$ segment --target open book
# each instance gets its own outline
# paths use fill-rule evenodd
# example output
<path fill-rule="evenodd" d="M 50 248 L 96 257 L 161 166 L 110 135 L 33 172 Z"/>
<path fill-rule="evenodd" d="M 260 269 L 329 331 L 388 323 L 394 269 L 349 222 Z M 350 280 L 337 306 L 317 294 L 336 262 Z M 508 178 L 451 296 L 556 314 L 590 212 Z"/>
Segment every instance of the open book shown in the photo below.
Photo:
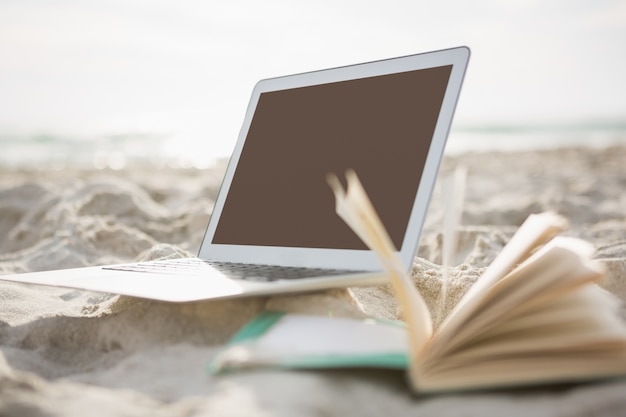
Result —
<path fill-rule="evenodd" d="M 387 271 L 406 323 L 308 316 L 267 312 L 246 326 L 212 362 L 213 371 L 254 366 L 274 366 L 304 368 L 360 367 L 408 368 L 412 388 L 418 392 L 436 392 L 592 380 L 626 375 L 626 327 L 617 314 L 618 301 L 595 284 L 603 275 L 603 265 L 591 260 L 593 248 L 583 240 L 554 236 L 567 225 L 564 219 L 553 213 L 531 215 L 484 273 L 435 330 L 426 303 L 397 259 L 393 245 L 355 173 L 346 173 L 348 187 L 345 191 L 336 176 L 329 176 L 329 183 L 335 194 L 337 212 L 363 241 L 376 253 Z"/>

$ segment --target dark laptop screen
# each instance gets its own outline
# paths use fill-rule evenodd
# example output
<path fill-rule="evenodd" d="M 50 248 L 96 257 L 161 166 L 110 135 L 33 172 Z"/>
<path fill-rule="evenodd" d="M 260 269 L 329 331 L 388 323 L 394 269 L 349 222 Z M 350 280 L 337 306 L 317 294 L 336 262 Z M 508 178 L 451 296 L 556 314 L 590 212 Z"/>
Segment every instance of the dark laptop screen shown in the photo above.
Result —
<path fill-rule="evenodd" d="M 247 136 L 212 242 L 220 244 L 349 249 L 366 249 L 364 245 L 336 214 L 334 197 L 325 180 L 326 173 L 333 172 L 341 177 L 349 167 L 356 171 L 397 248 L 401 247 L 452 67 L 444 66 L 393 74 L 263 93 L 260 97 Z"/>

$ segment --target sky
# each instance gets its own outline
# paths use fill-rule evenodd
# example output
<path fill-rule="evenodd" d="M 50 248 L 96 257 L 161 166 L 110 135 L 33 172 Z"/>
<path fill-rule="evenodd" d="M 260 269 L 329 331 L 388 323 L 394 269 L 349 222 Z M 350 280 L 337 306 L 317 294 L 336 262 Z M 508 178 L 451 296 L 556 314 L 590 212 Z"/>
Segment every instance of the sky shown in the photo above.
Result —
<path fill-rule="evenodd" d="M 473 126 L 489 124 L 556 124 L 586 121 L 626 121 L 626 2 L 619 0 L 514 0 L 510 1 L 486 0 L 413 1 L 395 0 L 318 0 L 309 2 L 280 0 L 179 0 L 0 0 L 0 134 L 105 135 L 136 133 L 169 135 L 182 143 L 227 156 L 235 142 L 252 88 L 259 79 L 464 45 L 471 47 L 472 55 L 455 118 L 455 126 Z"/>

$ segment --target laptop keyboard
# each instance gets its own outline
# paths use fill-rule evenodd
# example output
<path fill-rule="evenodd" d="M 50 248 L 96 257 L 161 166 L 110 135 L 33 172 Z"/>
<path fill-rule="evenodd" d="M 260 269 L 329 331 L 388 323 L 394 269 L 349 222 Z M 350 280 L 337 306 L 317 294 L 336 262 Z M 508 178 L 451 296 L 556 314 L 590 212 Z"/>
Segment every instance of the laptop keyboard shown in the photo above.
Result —
<path fill-rule="evenodd" d="M 358 272 L 353 270 L 291 267 L 257 264 L 250 264 L 206 261 L 195 258 L 183 258 L 135 263 L 102 267 L 107 270 L 171 274 L 185 274 L 198 275 L 216 269 L 230 278 L 257 281 L 270 281 L 341 275 Z"/>

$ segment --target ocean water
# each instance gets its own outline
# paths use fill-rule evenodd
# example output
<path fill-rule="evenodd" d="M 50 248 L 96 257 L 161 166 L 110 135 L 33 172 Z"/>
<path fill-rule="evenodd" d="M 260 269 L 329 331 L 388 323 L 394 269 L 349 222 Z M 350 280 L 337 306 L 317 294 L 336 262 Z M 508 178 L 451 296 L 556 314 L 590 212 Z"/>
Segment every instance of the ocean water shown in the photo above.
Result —
<path fill-rule="evenodd" d="M 23 135 L 0 136 L 0 168 L 9 169 L 25 169 L 60 170 L 68 168 L 95 169 L 110 169 L 117 170 L 131 168 L 208 168 L 214 165 L 217 160 L 224 159 L 224 155 L 213 154 L 209 151 L 200 154 L 190 146 L 176 146 L 176 139 L 166 135 L 130 134 L 121 135 L 83 136 L 40 135 L 29 136 Z"/>
<path fill-rule="evenodd" d="M 209 168 L 229 155 L 213 153 L 211 148 L 203 148 L 201 153 L 190 141 L 183 145 L 175 138 L 165 135 L 149 135 L 135 134 L 81 137 L 46 135 L 0 135 L 0 169 L 49 169 L 58 170 L 69 168 L 102 169 L 151 168 Z M 500 151 L 505 152 L 561 148 L 574 146 L 598 148 L 621 144 L 626 146 L 626 122 L 607 124 L 590 124 L 575 126 L 536 126 L 526 127 L 504 126 L 485 126 L 452 128 L 445 152 L 454 155 L 470 152 Z"/>
<path fill-rule="evenodd" d="M 459 154 L 467 152 L 475 152 L 498 151 L 507 152 L 562 148 L 567 147 L 579 147 L 600 148 L 618 145 L 626 145 L 626 121 L 607 123 L 584 123 L 573 125 L 541 125 L 519 126 L 502 125 L 492 126 L 460 127 L 451 131 L 445 151 L 450 154 Z"/>

